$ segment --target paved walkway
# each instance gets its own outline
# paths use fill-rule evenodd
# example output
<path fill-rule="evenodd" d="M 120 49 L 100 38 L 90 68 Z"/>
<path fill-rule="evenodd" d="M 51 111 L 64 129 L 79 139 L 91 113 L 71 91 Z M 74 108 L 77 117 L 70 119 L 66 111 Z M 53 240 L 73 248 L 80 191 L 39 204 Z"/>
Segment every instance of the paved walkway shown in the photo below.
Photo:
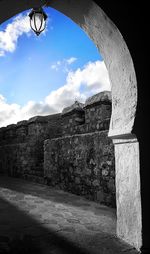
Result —
<path fill-rule="evenodd" d="M 4 177 L 0 176 L 0 254 L 4 253 L 15 254 L 82 254 L 135 254 L 137 253 L 132 247 L 127 245 L 115 236 L 116 221 L 115 210 L 106 207 L 87 200 L 78 196 L 58 190 L 51 189 L 50 187 L 18 179 Z"/>

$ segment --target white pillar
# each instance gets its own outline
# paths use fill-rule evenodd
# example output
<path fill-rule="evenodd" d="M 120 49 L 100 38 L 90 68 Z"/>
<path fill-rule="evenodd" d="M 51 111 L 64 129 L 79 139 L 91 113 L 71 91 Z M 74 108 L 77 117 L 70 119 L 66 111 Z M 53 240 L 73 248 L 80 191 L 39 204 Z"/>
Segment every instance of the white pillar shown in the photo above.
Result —
<path fill-rule="evenodd" d="M 136 249 L 140 250 L 142 243 L 142 223 L 141 200 L 140 176 L 139 151 L 139 144 L 135 136 L 131 134 L 127 135 L 121 135 L 117 137 L 112 137 L 115 148 L 115 158 L 116 180 L 116 193 L 117 215 L 117 234 L 120 238 L 124 240 L 136 248 Z"/>

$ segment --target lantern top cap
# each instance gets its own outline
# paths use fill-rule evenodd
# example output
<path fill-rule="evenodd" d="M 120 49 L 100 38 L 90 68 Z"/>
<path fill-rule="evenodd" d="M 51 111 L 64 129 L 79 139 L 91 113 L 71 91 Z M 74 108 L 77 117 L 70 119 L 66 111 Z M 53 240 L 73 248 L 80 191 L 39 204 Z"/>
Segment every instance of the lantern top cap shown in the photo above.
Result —
<path fill-rule="evenodd" d="M 43 15 L 44 19 L 45 20 L 46 20 L 48 16 L 47 15 L 44 11 L 42 7 L 36 7 L 34 8 L 33 8 L 29 14 L 30 19 L 32 19 L 32 18 L 35 13 L 39 14 L 38 13 Z"/>

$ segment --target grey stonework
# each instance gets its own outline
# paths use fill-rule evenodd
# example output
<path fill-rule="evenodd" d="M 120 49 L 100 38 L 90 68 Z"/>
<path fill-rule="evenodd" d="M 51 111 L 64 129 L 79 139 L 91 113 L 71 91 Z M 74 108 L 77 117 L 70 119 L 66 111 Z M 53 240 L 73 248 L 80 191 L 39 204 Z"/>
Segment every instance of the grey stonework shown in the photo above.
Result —
<path fill-rule="evenodd" d="M 70 107 L 65 108 L 62 113 L 63 122 L 62 131 L 63 131 L 63 135 L 70 135 L 86 133 L 98 131 L 107 130 L 109 129 L 109 126 L 111 114 L 111 96 L 110 92 L 106 91 L 95 95 L 91 97 L 86 100 L 85 105 L 76 102 Z"/>
<path fill-rule="evenodd" d="M 108 135 L 111 112 L 111 96 L 110 92 L 103 92 L 91 97 L 83 104 L 76 102 L 71 106 L 64 109 L 61 114 L 57 114 L 48 116 L 39 116 L 31 118 L 27 121 L 23 121 L 0 129 L 0 172 L 11 176 L 20 177 L 42 183 L 46 183 L 50 185 L 80 195 L 82 195 L 89 199 L 115 207 L 115 178 L 114 151 L 112 142 Z"/>
<path fill-rule="evenodd" d="M 44 175 L 49 185 L 57 187 L 63 190 L 68 191 L 75 194 L 84 196 L 89 199 L 111 206 L 115 207 L 115 185 L 114 162 L 114 156 L 113 145 L 111 141 L 108 137 L 108 132 L 106 131 L 84 134 L 68 136 L 61 138 L 54 139 L 45 141 L 44 162 Z"/>
<path fill-rule="evenodd" d="M 43 169 L 44 153 L 43 144 L 45 139 L 55 137 L 61 136 L 61 118 L 60 114 L 53 115 L 44 117 L 39 116 L 32 118 L 27 121 L 23 121 L 19 122 L 15 125 L 10 125 L 4 128 L 4 127 L 0 129 L 0 172 L 8 175 L 17 177 L 21 177 L 33 180 L 40 182 L 44 182 L 43 179 Z"/>

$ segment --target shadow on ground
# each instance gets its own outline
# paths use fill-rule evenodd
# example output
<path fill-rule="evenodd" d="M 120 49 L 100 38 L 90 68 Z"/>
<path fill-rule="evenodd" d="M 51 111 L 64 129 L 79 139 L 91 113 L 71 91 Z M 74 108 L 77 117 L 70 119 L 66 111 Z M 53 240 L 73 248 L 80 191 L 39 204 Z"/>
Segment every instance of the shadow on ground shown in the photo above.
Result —
<path fill-rule="evenodd" d="M 66 192 L 65 192 L 61 190 L 55 189 L 49 186 L 41 184 L 39 184 L 21 179 L 2 176 L 0 180 L 0 187 L 8 189 L 25 195 L 31 195 L 44 200 L 51 200 L 52 202 L 59 203 L 66 205 L 70 205 L 76 207 L 82 207 L 82 210 L 88 211 L 93 210 L 92 208 L 93 208 L 92 204 L 94 204 L 94 208 L 94 213 L 99 215 L 101 213 L 103 214 L 104 212 L 115 219 L 116 221 L 116 209 L 108 207 L 104 205 L 99 206 L 98 204 L 96 207 L 96 203 L 88 200 L 80 196 Z"/>
<path fill-rule="evenodd" d="M 1 177 L 0 180 L 0 254 L 54 254 L 119 254 L 123 253 L 135 254 L 138 252 L 130 246 L 119 240 L 115 235 L 114 224 L 115 226 L 115 217 L 113 211 L 108 208 L 94 203 L 70 194 L 64 192 L 60 192 L 50 189 L 46 186 L 31 183 L 17 179 L 5 178 Z"/>
<path fill-rule="evenodd" d="M 40 224 L 35 220 L 18 209 L 14 206 L 9 204 L 9 203 L 2 199 L 0 199 L 0 211 L 5 213 L 2 213 L 3 220 L 1 221 L 0 234 L 0 253 L 10 253 L 15 254 L 22 253 L 20 254 L 33 253 L 40 254 L 47 250 L 51 253 L 54 253 L 55 249 L 61 249 L 62 253 L 76 253 L 83 254 L 88 252 L 77 246 L 72 242 L 59 235 L 50 229 L 48 230 Z M 4 232 L 3 228 L 4 224 L 6 227 Z M 57 250 L 56 254 L 59 251 Z"/>

